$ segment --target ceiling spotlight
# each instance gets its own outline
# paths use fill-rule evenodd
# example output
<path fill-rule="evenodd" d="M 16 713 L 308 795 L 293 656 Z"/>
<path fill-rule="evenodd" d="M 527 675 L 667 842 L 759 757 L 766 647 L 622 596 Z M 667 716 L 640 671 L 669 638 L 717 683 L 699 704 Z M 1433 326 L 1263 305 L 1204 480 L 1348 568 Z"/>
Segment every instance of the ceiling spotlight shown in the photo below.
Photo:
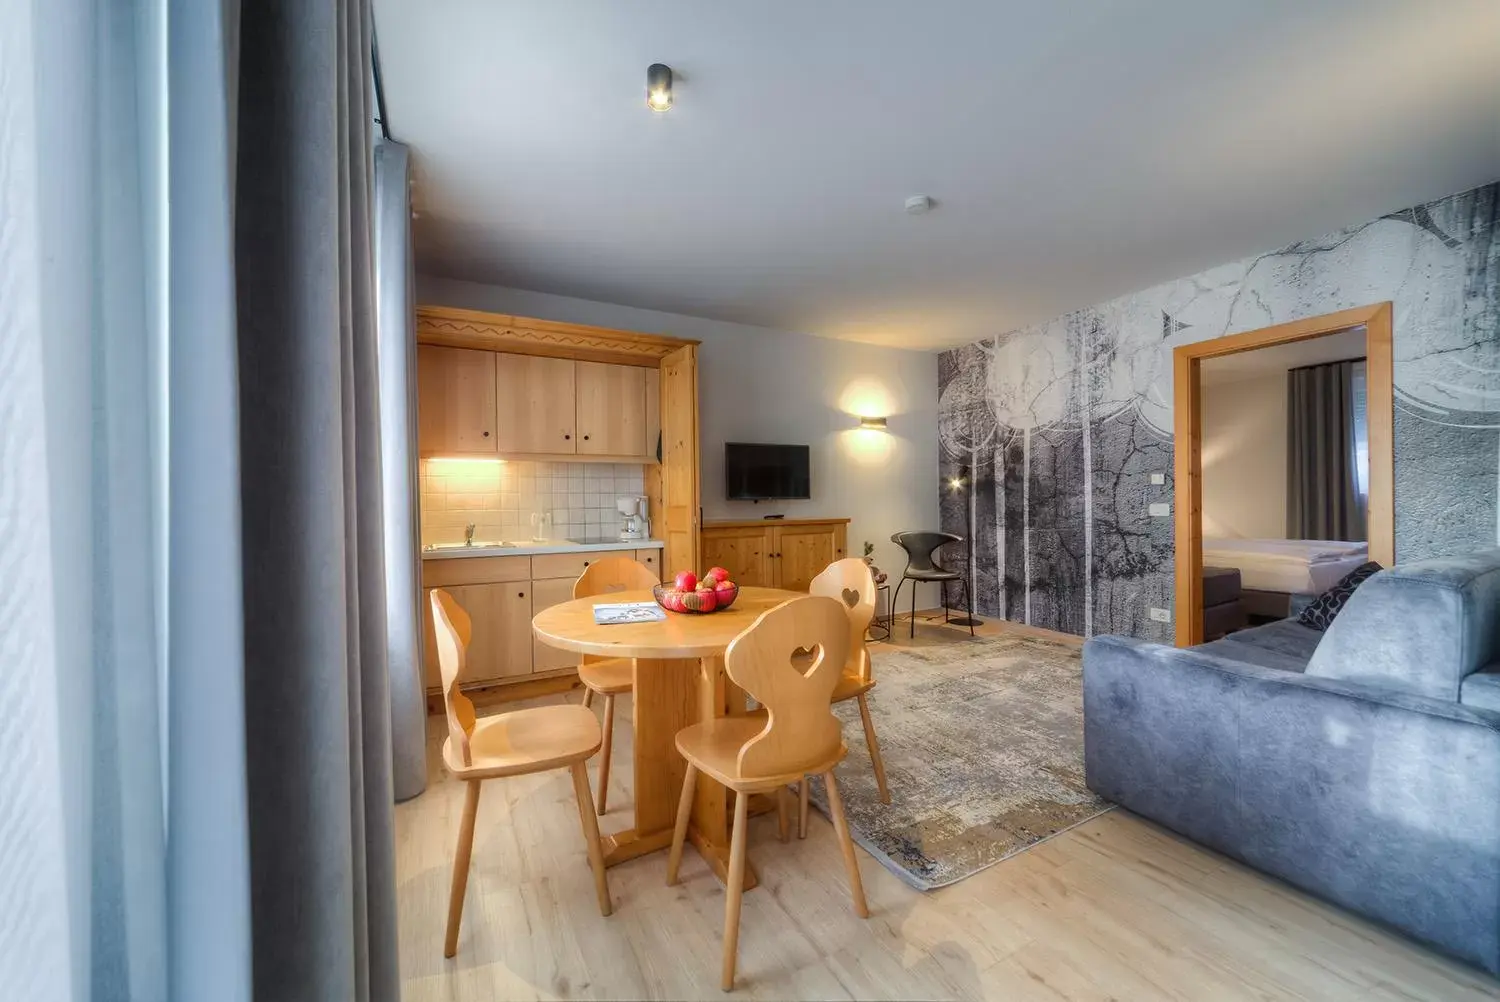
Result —
<path fill-rule="evenodd" d="M 647 107 L 654 112 L 663 113 L 669 110 L 673 103 L 672 80 L 672 70 L 664 64 L 656 63 L 648 67 L 647 76 Z"/>
<path fill-rule="evenodd" d="M 909 197 L 905 202 L 905 211 L 909 214 L 922 214 L 931 210 L 933 206 L 933 200 L 928 196 L 924 194 L 919 194 Z"/>

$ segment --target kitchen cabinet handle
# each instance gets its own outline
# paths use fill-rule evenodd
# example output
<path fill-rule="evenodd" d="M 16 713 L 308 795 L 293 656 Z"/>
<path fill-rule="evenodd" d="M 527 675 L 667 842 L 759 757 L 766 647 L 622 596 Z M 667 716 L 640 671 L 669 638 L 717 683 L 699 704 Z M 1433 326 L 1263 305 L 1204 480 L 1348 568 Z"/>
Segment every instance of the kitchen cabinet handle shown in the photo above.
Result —
<path fill-rule="evenodd" d="M 571 434 L 566 434 L 566 432 L 564 436 L 565 440 L 570 440 L 571 438 Z"/>
<path fill-rule="evenodd" d="M 483 432 L 482 433 L 483 437 L 487 437 L 491 436 L 489 431 L 485 431 Z"/>
<path fill-rule="evenodd" d="M 583 435 L 583 440 L 585 440 L 586 441 L 590 439 L 590 435 L 587 434 Z"/>
<path fill-rule="evenodd" d="M 518 592 L 518 598 L 522 598 L 526 597 L 524 592 Z"/>
<path fill-rule="evenodd" d="M 590 561 L 586 560 L 582 562 L 584 567 L 588 567 L 590 565 Z"/>

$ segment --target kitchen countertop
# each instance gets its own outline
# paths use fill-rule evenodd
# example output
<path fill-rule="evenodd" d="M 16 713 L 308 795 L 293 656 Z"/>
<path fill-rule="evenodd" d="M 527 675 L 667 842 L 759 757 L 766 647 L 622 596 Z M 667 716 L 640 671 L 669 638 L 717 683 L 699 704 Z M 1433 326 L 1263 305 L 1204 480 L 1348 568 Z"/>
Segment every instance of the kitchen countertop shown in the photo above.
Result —
<path fill-rule="evenodd" d="M 447 545 L 440 549 L 422 549 L 422 560 L 461 558 L 510 556 L 525 556 L 577 552 L 633 551 L 643 549 L 660 549 L 664 547 L 663 541 L 655 539 L 624 541 L 617 539 L 589 539 L 582 541 L 560 540 L 540 542 L 530 540 L 502 545 L 492 543 L 476 544 L 471 547 Z"/>

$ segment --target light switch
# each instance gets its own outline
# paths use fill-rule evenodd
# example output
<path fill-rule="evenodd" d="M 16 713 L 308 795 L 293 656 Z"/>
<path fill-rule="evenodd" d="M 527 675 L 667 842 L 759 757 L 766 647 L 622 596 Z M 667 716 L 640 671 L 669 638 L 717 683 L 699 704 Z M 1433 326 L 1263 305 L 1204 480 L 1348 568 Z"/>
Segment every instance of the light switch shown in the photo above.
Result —
<path fill-rule="evenodd" d="M 1152 473 L 1150 480 L 1151 484 L 1154 485 L 1160 486 L 1165 484 L 1165 476 L 1161 473 Z"/>
<path fill-rule="evenodd" d="M 1149 504 L 1149 515 L 1155 517 L 1167 517 L 1171 515 L 1171 507 L 1169 503 L 1161 502 Z"/>

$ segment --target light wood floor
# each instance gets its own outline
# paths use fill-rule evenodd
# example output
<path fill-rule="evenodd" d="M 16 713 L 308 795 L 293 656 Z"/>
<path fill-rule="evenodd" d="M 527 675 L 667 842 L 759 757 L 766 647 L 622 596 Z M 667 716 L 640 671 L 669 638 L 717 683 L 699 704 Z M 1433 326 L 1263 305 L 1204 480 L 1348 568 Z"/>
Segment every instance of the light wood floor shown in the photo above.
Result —
<path fill-rule="evenodd" d="M 777 842 L 774 815 L 752 819 L 750 855 L 763 883 L 744 897 L 737 996 L 782 999 L 914 998 L 997 999 L 1497 999 L 1500 984 L 1117 809 L 945 889 L 924 894 L 908 887 L 862 850 L 858 853 L 872 917 L 862 922 L 852 914 L 832 826 L 814 811 L 807 841 Z M 610 870 L 614 916 L 599 916 L 567 772 L 487 783 L 482 794 L 459 952 L 451 962 L 442 958 L 443 920 L 463 790 L 440 769 L 440 718 L 429 718 L 429 790 L 396 809 L 401 960 L 405 999 L 717 998 L 723 888 L 689 849 L 679 887 L 664 886 L 664 852 Z M 631 732 L 628 697 L 620 702 L 607 831 L 629 826 Z M 939 642 L 942 627 L 922 626 L 919 640 Z"/>

